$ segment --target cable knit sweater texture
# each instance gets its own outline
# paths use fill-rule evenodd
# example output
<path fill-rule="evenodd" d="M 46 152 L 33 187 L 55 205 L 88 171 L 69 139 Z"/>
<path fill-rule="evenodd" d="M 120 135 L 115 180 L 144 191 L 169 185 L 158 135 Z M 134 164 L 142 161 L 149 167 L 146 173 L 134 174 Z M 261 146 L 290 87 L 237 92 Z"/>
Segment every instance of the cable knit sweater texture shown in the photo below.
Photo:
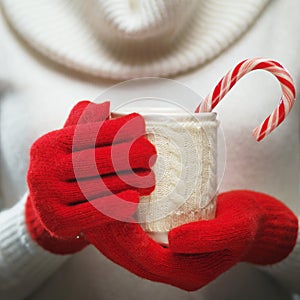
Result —
<path fill-rule="evenodd" d="M 25 42 L 6 21 L 3 13 L 0 26 L 0 113 L 1 163 L 0 224 L 0 298 L 9 300 L 26 298 L 36 290 L 36 295 L 29 299 L 49 299 L 58 295 L 79 299 L 83 295 L 81 290 L 87 288 L 86 299 L 94 299 L 100 295 L 105 299 L 113 299 L 126 295 L 130 299 L 137 295 L 146 299 L 163 299 L 172 294 L 172 299 L 181 299 L 185 297 L 213 299 L 216 292 L 214 286 L 190 294 L 186 294 L 173 288 L 141 280 L 113 265 L 89 249 L 70 259 L 66 265 L 61 266 L 69 257 L 51 254 L 38 246 L 29 236 L 24 220 L 24 205 L 27 191 L 26 182 L 26 173 L 28 165 L 28 153 L 31 145 L 40 135 L 62 126 L 71 107 L 78 101 L 85 98 L 93 99 L 101 92 L 113 84 L 113 82 L 82 75 L 49 60 L 28 45 L 30 41 Z M 274 107 L 280 92 L 270 75 L 258 72 L 244 79 L 217 110 L 226 141 L 227 152 L 226 169 L 220 190 L 246 188 L 268 193 L 282 200 L 299 215 L 300 211 L 299 198 L 299 103 L 283 125 L 259 145 L 251 138 L 251 129 L 261 121 Z M 298 13 L 300 6 L 299 0 L 281 1 L 273 1 L 263 10 L 263 3 L 260 8 L 261 15 L 249 19 L 256 20 L 253 25 L 245 21 L 247 32 L 237 39 L 242 30 L 236 36 L 219 40 L 221 44 L 211 44 L 215 59 L 203 52 L 204 58 L 189 66 L 199 66 L 187 73 L 178 75 L 176 79 L 184 83 L 203 96 L 207 94 L 221 76 L 239 61 L 248 57 L 263 56 L 278 60 L 289 69 L 297 84 L 296 88 L 300 91 L 300 66 L 298 62 L 298 54 L 300 50 L 299 23 Z M 294 250 L 283 262 L 262 269 L 268 272 L 291 291 L 300 293 L 300 237 Z M 233 272 L 256 275 L 258 279 L 240 275 L 235 277 L 229 272 L 225 276 L 226 285 L 231 297 L 238 294 L 238 280 L 253 280 L 249 294 L 264 297 L 280 297 L 276 287 L 270 290 L 270 282 L 268 278 L 254 273 L 246 273 L 250 265 Z M 169 71 L 158 75 L 179 73 L 175 61 Z M 83 72 L 101 76 L 105 70 L 97 73 L 86 66 Z M 131 77 L 143 74 L 140 70 L 120 77 Z M 222 284 L 218 287 L 222 292 L 218 297 L 226 294 L 225 288 Z M 247 15 L 254 14 L 253 8 L 242 12 Z M 107 72 L 107 77 L 114 77 L 114 69 Z M 244 290 L 238 299 L 248 299 Z M 194 108 L 188 101 L 184 100 L 187 107 Z M 70 289 L 60 293 L 56 291 L 63 288 Z M 113 108 L 121 103 L 121 98 L 119 103 L 112 103 Z M 233 20 L 229 27 L 237 26 Z M 200 64 L 210 59 L 206 65 Z M 80 69 L 74 64 L 72 69 Z M 61 64 L 65 63 L 52 57 Z M 115 284 L 118 280 L 118 292 Z M 55 274 L 56 270 L 61 267 L 60 271 Z M 44 282 L 44 287 L 38 289 Z"/>

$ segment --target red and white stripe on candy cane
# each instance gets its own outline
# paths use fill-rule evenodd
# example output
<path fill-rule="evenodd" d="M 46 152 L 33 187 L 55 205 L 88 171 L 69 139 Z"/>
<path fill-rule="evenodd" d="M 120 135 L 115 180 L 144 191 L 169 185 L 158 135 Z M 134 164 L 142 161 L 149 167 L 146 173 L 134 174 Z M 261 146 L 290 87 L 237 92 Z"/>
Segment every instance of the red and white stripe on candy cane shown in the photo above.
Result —
<path fill-rule="evenodd" d="M 261 58 L 251 58 L 253 59 L 248 59 L 241 62 L 234 68 L 227 73 L 219 82 L 214 89 L 197 108 L 195 112 L 211 112 L 237 82 L 242 77 L 248 73 L 255 70 L 264 70 L 269 72 L 275 76 L 280 83 L 283 95 L 277 107 L 260 125 L 253 130 L 253 135 L 257 141 L 261 140 L 276 128 L 286 117 L 291 110 L 295 102 L 296 93 L 294 83 L 292 78 L 288 71 L 279 63 L 272 60 Z"/>

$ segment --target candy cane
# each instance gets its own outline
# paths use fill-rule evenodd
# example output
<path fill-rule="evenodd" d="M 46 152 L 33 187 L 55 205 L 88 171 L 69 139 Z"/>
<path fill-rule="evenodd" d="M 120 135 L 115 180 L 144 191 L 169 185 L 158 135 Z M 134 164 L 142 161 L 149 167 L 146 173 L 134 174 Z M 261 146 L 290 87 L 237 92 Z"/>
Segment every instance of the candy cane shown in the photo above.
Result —
<path fill-rule="evenodd" d="M 286 117 L 291 110 L 295 102 L 296 93 L 294 83 L 292 78 L 286 69 L 282 65 L 275 61 L 261 58 L 253 58 L 241 62 L 233 69 L 226 74 L 219 82 L 215 88 L 204 100 L 197 108 L 195 112 L 211 112 L 216 106 L 237 82 L 242 77 L 246 74 L 254 70 L 264 70 L 269 72 L 275 76 L 278 80 L 280 82 L 283 95 L 280 100 L 279 104 L 273 112 L 257 127 L 253 131 L 253 135 L 257 141 L 261 140 L 278 126 Z"/>

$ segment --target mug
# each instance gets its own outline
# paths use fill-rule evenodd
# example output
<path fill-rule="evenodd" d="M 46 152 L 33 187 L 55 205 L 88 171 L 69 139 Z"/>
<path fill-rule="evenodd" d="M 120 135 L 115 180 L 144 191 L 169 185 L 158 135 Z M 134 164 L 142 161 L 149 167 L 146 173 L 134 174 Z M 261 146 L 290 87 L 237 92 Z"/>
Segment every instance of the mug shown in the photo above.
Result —
<path fill-rule="evenodd" d="M 157 152 L 157 160 L 153 168 L 156 180 L 155 190 L 149 196 L 141 196 L 137 215 L 139 223 L 147 234 L 153 239 L 164 246 L 168 246 L 168 232 L 175 227 L 194 221 L 211 219 L 215 217 L 217 188 L 217 132 L 219 123 L 216 117 L 216 113 L 192 113 L 180 108 L 167 108 L 139 107 L 129 110 L 125 108 L 111 114 L 113 118 L 120 117 L 132 112 L 137 112 L 145 118 L 147 138 L 155 145 Z"/>

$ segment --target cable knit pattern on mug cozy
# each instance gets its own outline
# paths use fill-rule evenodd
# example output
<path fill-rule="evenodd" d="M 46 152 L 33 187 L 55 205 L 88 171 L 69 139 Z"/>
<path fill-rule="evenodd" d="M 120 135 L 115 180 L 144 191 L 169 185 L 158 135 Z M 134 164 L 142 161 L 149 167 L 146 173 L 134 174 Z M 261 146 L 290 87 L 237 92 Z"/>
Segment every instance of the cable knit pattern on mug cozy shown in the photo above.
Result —
<path fill-rule="evenodd" d="M 217 188 L 217 160 L 216 156 L 217 140 L 217 130 L 218 124 L 213 113 L 207 115 L 203 115 L 197 119 L 191 115 L 184 120 L 179 119 L 174 122 L 166 121 L 146 121 L 147 131 L 147 135 L 149 139 L 156 147 L 158 154 L 158 160 L 154 167 L 157 180 L 156 188 L 151 195 L 141 197 L 139 211 L 139 220 L 143 221 L 142 226 L 146 232 L 167 232 L 173 228 L 183 224 L 201 219 L 210 219 L 214 217 L 215 211 L 215 199 Z"/>

